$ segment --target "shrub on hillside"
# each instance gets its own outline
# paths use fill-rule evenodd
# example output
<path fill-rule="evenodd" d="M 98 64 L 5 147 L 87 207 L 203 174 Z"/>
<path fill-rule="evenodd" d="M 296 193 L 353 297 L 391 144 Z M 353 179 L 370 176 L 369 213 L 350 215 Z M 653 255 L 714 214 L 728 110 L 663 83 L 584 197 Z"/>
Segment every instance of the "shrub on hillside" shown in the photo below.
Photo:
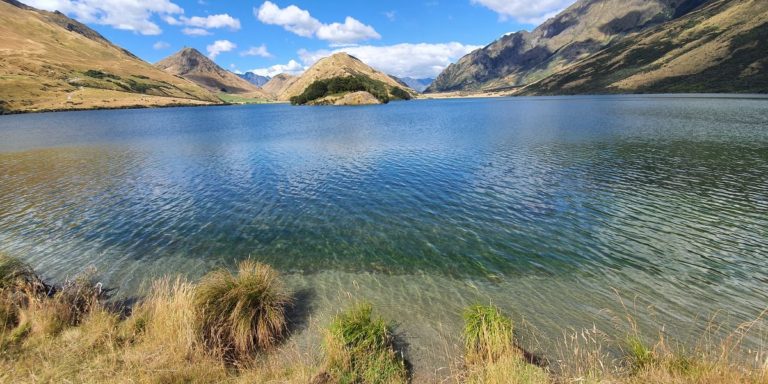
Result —
<path fill-rule="evenodd" d="M 390 99 L 387 85 L 383 82 L 372 79 L 366 76 L 356 75 L 357 76 L 337 77 L 315 81 L 307 87 L 303 93 L 290 99 L 291 103 L 295 105 L 303 105 L 313 101 L 330 95 L 351 92 L 365 91 L 369 93 L 382 103 L 388 103 Z"/>

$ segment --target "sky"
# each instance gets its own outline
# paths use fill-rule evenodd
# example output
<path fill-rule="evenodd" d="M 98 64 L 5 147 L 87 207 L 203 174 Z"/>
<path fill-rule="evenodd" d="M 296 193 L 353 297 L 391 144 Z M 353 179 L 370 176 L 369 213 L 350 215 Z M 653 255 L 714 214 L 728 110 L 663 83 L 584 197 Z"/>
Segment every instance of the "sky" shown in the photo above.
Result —
<path fill-rule="evenodd" d="M 529 30 L 572 4 L 575 0 L 390 0 L 383 1 L 329 0 L 273 0 L 267 1 L 211 0 L 21 0 L 29 5 L 46 10 L 58 10 L 92 27 L 114 43 L 127 49 L 152 64 L 185 47 L 196 48 L 225 68 L 237 73 L 251 71 L 261 75 L 273 76 L 282 72 L 299 74 L 319 59 L 339 51 L 350 53 L 377 69 L 397 77 L 434 78 L 447 66 L 473 50 L 486 45 L 510 32 Z"/>

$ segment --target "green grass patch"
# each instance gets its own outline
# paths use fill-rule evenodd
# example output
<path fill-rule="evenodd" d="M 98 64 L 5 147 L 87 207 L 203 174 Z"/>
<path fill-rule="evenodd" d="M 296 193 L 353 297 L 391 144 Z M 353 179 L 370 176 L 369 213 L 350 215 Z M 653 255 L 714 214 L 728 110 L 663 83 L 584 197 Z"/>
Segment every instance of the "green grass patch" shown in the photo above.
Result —
<path fill-rule="evenodd" d="M 645 369 L 654 365 L 657 360 L 652 350 L 637 336 L 631 336 L 627 338 L 627 357 L 634 371 L 637 371 Z"/>
<path fill-rule="evenodd" d="M 97 79 L 109 79 L 120 80 L 121 78 L 122 77 L 116 75 L 105 72 L 98 70 L 94 70 L 92 69 L 85 72 L 84 71 L 84 75 Z"/>
<path fill-rule="evenodd" d="M 325 346 L 328 362 L 328 373 L 337 383 L 364 383 L 368 384 L 379 383 L 403 383 L 408 381 L 408 373 L 402 354 L 397 351 L 394 344 L 394 338 L 390 327 L 383 319 L 373 316 L 371 304 L 360 304 L 336 316 L 331 323 L 326 336 Z"/>
<path fill-rule="evenodd" d="M 466 309 L 464 313 L 464 326 L 463 335 L 465 343 L 467 361 L 492 363 L 513 351 L 513 335 L 514 329 L 512 319 L 502 314 L 497 307 L 490 305 L 486 306 L 476 305 Z"/>

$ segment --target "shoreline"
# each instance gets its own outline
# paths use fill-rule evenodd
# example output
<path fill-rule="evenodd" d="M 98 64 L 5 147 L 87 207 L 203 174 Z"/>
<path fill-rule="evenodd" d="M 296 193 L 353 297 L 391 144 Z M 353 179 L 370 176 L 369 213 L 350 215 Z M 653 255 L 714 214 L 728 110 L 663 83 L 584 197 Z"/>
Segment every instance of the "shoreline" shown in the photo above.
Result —
<path fill-rule="evenodd" d="M 492 377 L 508 378 L 512 375 L 532 375 L 537 379 L 520 383 L 543 384 L 575 379 L 574 373 L 598 369 L 583 360 L 587 356 L 598 358 L 603 370 L 595 375 L 609 381 L 597 380 L 593 382 L 640 383 L 644 374 L 654 376 L 670 374 L 668 365 L 685 356 L 696 357 L 696 365 L 720 367 L 711 371 L 707 367 L 696 373 L 736 375 L 735 367 L 758 378 L 768 377 L 768 366 L 765 372 L 736 356 L 734 346 L 727 365 L 722 361 L 710 361 L 709 350 L 685 349 L 671 349 L 665 344 L 677 339 L 669 333 L 658 341 L 638 333 L 636 320 L 627 311 L 621 331 L 605 332 L 595 328 L 573 328 L 563 325 L 563 339 L 555 342 L 556 348 L 546 353 L 539 348 L 537 319 L 512 319 L 504 312 L 503 318 L 515 327 L 514 337 L 511 332 L 509 348 L 497 359 L 473 361 L 469 352 L 462 352 L 467 339 L 460 327 L 447 327 L 439 338 L 439 345 L 430 346 L 414 344 L 426 335 L 414 335 L 410 325 L 418 320 L 395 316 L 379 303 L 372 306 L 375 316 L 390 324 L 392 336 L 401 341 L 396 343 L 409 368 L 408 380 L 394 382 L 472 382 L 503 383 Z M 173 316 L 164 312 L 171 306 L 179 306 L 179 314 L 194 312 L 189 296 L 208 280 L 209 272 L 199 281 L 193 282 L 183 277 L 156 278 L 147 292 L 120 305 L 99 299 L 85 312 L 77 324 L 57 326 L 56 332 L 45 331 L 36 317 L 53 315 L 65 309 L 45 303 L 66 292 L 69 281 L 59 285 L 46 283 L 44 287 L 55 287 L 50 299 L 33 299 L 37 306 L 20 308 L 21 317 L 15 328 L 0 327 L 0 366 L 7 366 L 6 372 L 13 372 L 19 363 L 31 359 L 46 366 L 73 365 L 69 368 L 120 372 L 128 366 L 98 366 L 98 361 L 61 361 L 54 355 L 38 354 L 38 348 L 56 350 L 58 340 L 76 344 L 99 336 L 93 332 L 116 332 L 139 321 L 152 328 L 153 316 Z M 335 287 L 327 287 L 338 290 L 339 302 L 314 300 L 311 291 L 293 288 L 289 290 L 293 303 L 287 319 L 292 328 L 274 351 L 255 354 L 247 365 L 236 369 L 218 372 L 219 379 L 236 380 L 253 375 L 266 365 L 270 369 L 280 366 L 277 382 L 305 382 L 319 378 L 327 368 L 325 343 L 327 324 L 361 303 L 370 303 L 370 297 L 363 292 Z M 109 346 L 116 358 L 130 358 L 133 348 L 158 348 L 150 340 L 141 339 L 140 334 L 132 343 Z M 78 292 L 97 287 L 102 293 L 102 287 L 92 271 L 68 280 L 86 282 Z M 187 378 L 192 370 L 164 360 L 171 356 L 156 356 L 170 366 L 162 368 L 176 370 Z M 204 353 L 194 359 L 214 370 L 218 363 Z M 423 366 L 423 359 L 443 355 L 442 363 L 427 368 Z M 688 372 L 673 372 L 679 383 L 694 383 Z M 724 343 L 732 336 L 705 333 L 702 340 L 714 337 Z M 640 358 L 648 360 L 647 371 L 640 371 L 634 366 Z M 160 313 L 144 318 L 147 306 L 155 306 Z M 754 323 L 763 332 L 762 314 Z M 8 289 L 1 281 L 8 281 L 0 276 L 0 293 Z M 474 304 L 466 303 L 462 305 L 466 322 L 466 311 Z M 486 305 L 483 310 L 499 311 L 498 307 Z M 65 372 L 58 372 L 62 379 L 73 379 Z M 763 361 L 767 356 L 755 355 L 755 361 Z M 154 375 L 151 371 L 130 374 Z M 45 374 L 32 369 L 28 374 Z M 4 260 L 0 255 L 0 270 L 4 271 L 2 264 Z M 193 321 L 185 317 L 173 321 Z M 281 280 L 291 280 L 290 275 L 285 275 Z M 586 343 L 577 340 L 587 335 Z M 711 349 L 721 344 L 707 345 Z M 748 380 L 743 383 L 763 383 Z M 723 384 L 729 381 L 710 381 Z M 659 323 L 659 331 L 666 328 Z M 179 343 L 169 339 L 165 343 Z M 319 381 L 331 384 L 337 381 Z M 318 307 L 326 308 L 321 314 Z"/>
<path fill-rule="evenodd" d="M 609 93 L 587 94 L 547 94 L 531 95 L 508 93 L 486 93 L 456 94 L 449 92 L 445 93 L 421 94 L 412 101 L 429 100 L 483 99 L 490 98 L 498 99 L 507 98 L 527 98 L 534 99 L 539 98 L 543 99 L 577 97 L 656 97 L 679 98 L 716 98 L 768 100 L 768 94 L 752 93 Z M 0 111 L 0 116 L 5 116 L 44 113 L 75 112 L 109 110 L 132 110 L 178 108 L 191 107 L 220 107 L 250 105 L 264 105 L 291 104 L 285 101 L 273 101 L 261 103 L 212 103 L 208 104 L 192 103 L 182 103 L 158 105 L 134 105 L 110 107 L 106 106 L 79 108 L 55 108 L 36 110 L 9 110 Z"/>

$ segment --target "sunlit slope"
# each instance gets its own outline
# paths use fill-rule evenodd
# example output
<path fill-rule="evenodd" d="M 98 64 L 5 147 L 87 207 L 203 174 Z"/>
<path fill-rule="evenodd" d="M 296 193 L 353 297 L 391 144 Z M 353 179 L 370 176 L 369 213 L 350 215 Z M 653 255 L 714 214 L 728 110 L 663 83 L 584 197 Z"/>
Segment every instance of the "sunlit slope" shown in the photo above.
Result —
<path fill-rule="evenodd" d="M 768 0 L 715 0 L 682 18 L 628 38 L 567 69 L 528 87 L 523 93 L 530 94 L 625 93 L 702 92 L 739 92 L 768 93 Z"/>
<path fill-rule="evenodd" d="M 155 64 L 157 68 L 173 75 L 185 78 L 215 93 L 246 95 L 250 97 L 267 99 L 272 97 L 259 87 L 253 84 L 231 72 L 224 69 L 194 48 L 185 48 Z"/>
<path fill-rule="evenodd" d="M 369 66 L 360 60 L 345 53 L 336 53 L 334 55 L 321 59 L 297 78 L 293 80 L 287 80 L 291 83 L 278 95 L 278 99 L 286 101 L 292 97 L 300 95 L 303 92 L 315 81 L 341 77 L 361 76 L 367 78 L 383 83 L 389 88 L 400 88 L 414 96 L 418 93 L 400 83 L 388 75 Z"/>
<path fill-rule="evenodd" d="M 35 9 L 11 0 L 0 0 L 0 92 L 0 112 L 16 112 L 67 109 L 111 108 L 133 106 L 157 106 L 181 104 L 208 104 L 221 102 L 214 95 L 189 81 L 161 71 L 108 41 L 92 29 L 57 12 L 52 13 Z"/>

